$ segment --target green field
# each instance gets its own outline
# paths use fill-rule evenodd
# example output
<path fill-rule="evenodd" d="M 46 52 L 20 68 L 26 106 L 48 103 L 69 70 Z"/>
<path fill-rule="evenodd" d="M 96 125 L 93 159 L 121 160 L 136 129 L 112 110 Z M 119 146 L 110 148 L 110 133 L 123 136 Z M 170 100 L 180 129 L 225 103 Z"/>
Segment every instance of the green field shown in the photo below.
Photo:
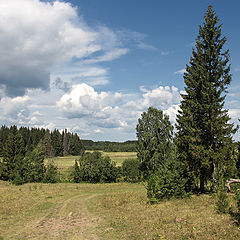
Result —
<path fill-rule="evenodd" d="M 113 162 L 114 161 L 115 161 L 117 166 L 121 166 L 124 160 L 131 158 L 137 158 L 137 153 L 135 152 L 102 152 L 103 156 L 109 156 Z M 65 169 L 74 165 L 76 159 L 80 159 L 79 158 L 78 156 L 66 156 L 64 157 L 57 157 L 51 158 L 57 166 L 61 169 Z M 46 159 L 46 163 L 47 162 L 51 159 Z"/>
<path fill-rule="evenodd" d="M 132 240 L 184 239 L 240 239 L 240 231 L 234 220 L 228 215 L 218 215 L 215 211 L 215 204 L 216 200 L 213 196 L 207 195 L 193 196 L 189 199 L 164 201 L 157 205 L 148 205 L 147 200 L 145 187 L 141 184 L 120 183 L 106 184 L 73 184 L 69 183 L 47 184 L 27 184 L 20 186 L 15 186 L 5 182 L 0 182 L 0 239 L 14 240 L 33 239 L 39 240 L 48 239 L 61 239 L 72 240 L 76 239 L 91 240 L 101 239 L 117 240 L 121 239 L 125 240 L 134 239 Z"/>

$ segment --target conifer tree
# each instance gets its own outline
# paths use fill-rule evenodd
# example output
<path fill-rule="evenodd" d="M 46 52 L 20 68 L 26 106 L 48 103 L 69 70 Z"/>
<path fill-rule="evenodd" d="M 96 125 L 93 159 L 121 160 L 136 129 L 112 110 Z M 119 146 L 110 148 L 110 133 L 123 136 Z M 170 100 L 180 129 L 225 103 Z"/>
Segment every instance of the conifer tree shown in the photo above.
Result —
<path fill-rule="evenodd" d="M 231 81 L 229 58 L 229 50 L 224 51 L 224 45 L 227 39 L 221 36 L 221 29 L 222 25 L 218 25 L 219 20 L 211 6 L 210 5 L 204 17 L 204 25 L 199 27 L 199 34 L 196 40 L 195 50 L 193 49 L 189 65 L 187 65 L 184 80 L 186 85 L 185 90 L 186 93 L 182 94 L 181 109 L 177 117 L 177 125 L 176 144 L 178 149 L 179 157 L 185 167 L 186 173 L 189 179 L 188 183 L 189 191 L 193 188 L 200 179 L 200 191 L 204 191 L 204 187 L 207 180 L 212 179 L 217 185 L 218 179 L 218 175 L 223 169 L 224 163 L 230 150 L 229 148 L 232 142 L 232 135 L 235 131 L 233 125 L 229 123 L 230 118 L 226 109 L 224 109 L 224 102 L 228 86 Z"/>
<path fill-rule="evenodd" d="M 15 178 L 18 177 L 18 184 L 20 180 L 22 181 L 24 177 L 24 170 L 23 166 L 24 160 L 25 151 L 24 146 L 24 142 L 21 135 L 18 132 L 17 126 L 13 126 L 10 128 L 10 132 L 8 138 L 4 147 L 3 158 L 2 162 L 1 163 L 1 172 L 0 176 L 2 180 L 14 181 Z"/>
<path fill-rule="evenodd" d="M 53 150 L 51 140 L 51 135 L 49 129 L 47 129 L 47 130 L 44 137 L 45 151 L 45 156 L 48 158 L 53 157 Z"/>
<path fill-rule="evenodd" d="M 69 154 L 69 140 L 67 130 L 66 128 L 65 131 L 63 133 L 63 156 L 65 156 Z"/>

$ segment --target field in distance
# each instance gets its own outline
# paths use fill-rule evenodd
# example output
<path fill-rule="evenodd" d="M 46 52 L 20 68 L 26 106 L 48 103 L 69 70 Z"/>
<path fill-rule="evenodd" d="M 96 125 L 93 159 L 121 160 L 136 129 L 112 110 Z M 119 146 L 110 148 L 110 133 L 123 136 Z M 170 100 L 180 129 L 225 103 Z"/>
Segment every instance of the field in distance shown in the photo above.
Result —
<path fill-rule="evenodd" d="M 208 195 L 193 196 L 189 199 L 185 199 L 164 201 L 157 205 L 149 205 L 147 202 L 146 190 L 143 184 L 117 183 L 107 184 L 80 184 L 62 183 L 52 184 L 32 183 L 19 186 L 15 186 L 5 182 L 0 181 L 0 239 L 16 240 L 29 239 L 41 240 L 45 239 L 88 240 L 120 240 L 140 240 L 181 239 L 240 239 L 240 230 L 229 214 L 223 215 L 218 215 L 215 210 L 216 197 Z"/>
<path fill-rule="evenodd" d="M 114 161 L 115 161 L 117 166 L 121 166 L 124 160 L 131 158 L 137 159 L 137 153 L 135 152 L 105 152 L 99 151 L 102 152 L 103 156 L 109 156 L 113 162 Z M 79 159 L 79 156 L 67 156 L 63 157 L 57 157 L 51 158 L 58 167 L 62 169 L 65 169 L 74 165 L 76 159 Z M 50 159 L 46 159 L 46 164 L 49 160 Z M 87 152 L 91 152 L 93 151 L 89 151 Z"/>

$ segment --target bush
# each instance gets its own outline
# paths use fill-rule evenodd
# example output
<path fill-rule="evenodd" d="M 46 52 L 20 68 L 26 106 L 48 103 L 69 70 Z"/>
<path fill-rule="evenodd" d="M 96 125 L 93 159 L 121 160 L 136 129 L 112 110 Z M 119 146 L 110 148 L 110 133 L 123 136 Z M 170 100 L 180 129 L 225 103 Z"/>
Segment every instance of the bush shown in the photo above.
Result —
<path fill-rule="evenodd" d="M 140 177 L 140 172 L 139 167 L 140 169 L 140 163 L 138 159 L 127 159 L 123 162 L 122 167 L 122 174 L 124 178 L 125 181 L 131 182 L 135 182 L 139 181 Z"/>
<path fill-rule="evenodd" d="M 58 182 L 59 178 L 58 180 L 58 175 L 57 166 L 55 166 L 55 165 L 52 160 L 51 162 L 49 162 L 46 168 L 46 171 L 44 175 L 43 182 L 46 183 L 54 183 Z"/>
<path fill-rule="evenodd" d="M 150 203 L 157 203 L 160 201 L 165 198 L 168 199 L 175 197 L 176 198 L 181 198 L 187 196 L 187 194 L 185 190 L 185 186 L 186 180 L 182 175 L 182 170 L 179 163 L 173 160 L 167 162 L 161 166 L 156 174 L 151 175 L 147 182 L 147 195 L 149 199 Z"/>
<path fill-rule="evenodd" d="M 235 194 L 235 199 L 237 202 L 237 212 L 236 217 L 239 224 L 240 222 L 240 189 L 238 189 Z"/>
<path fill-rule="evenodd" d="M 88 153 L 84 154 L 82 158 L 80 158 L 78 167 L 78 163 L 75 163 L 74 174 L 73 172 L 74 180 L 75 182 L 80 181 L 84 181 L 92 183 L 96 183 L 101 182 L 103 183 L 108 182 L 116 182 L 116 179 L 118 175 L 118 170 L 115 166 L 115 162 L 111 162 L 111 159 L 108 157 L 103 157 L 101 153 L 99 152 L 94 152 L 92 153 Z"/>
<path fill-rule="evenodd" d="M 218 200 L 216 204 L 216 209 L 218 213 L 228 213 L 229 211 L 229 203 L 227 194 L 223 191 L 219 191 L 218 195 L 217 193 Z"/>

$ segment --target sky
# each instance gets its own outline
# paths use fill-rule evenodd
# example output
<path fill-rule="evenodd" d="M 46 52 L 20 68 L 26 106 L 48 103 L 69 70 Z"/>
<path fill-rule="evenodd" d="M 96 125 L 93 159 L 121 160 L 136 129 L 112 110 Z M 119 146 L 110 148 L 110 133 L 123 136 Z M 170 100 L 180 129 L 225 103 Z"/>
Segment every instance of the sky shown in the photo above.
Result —
<path fill-rule="evenodd" d="M 183 78 L 183 74 L 192 54 L 199 28 L 203 21 L 208 5 L 212 5 L 219 19 L 219 23 L 223 25 L 221 34 L 227 38 L 225 49 L 230 49 L 230 57 L 232 81 L 229 87 L 224 107 L 228 110 L 232 122 L 237 124 L 240 117 L 240 33 L 239 29 L 240 19 L 240 1 L 212 0 L 203 0 L 199 1 L 185 0 L 181 1 L 177 0 L 164 1 L 160 0 L 123 0 L 119 1 L 103 0 L 64 0 L 60 1 L 50 0 L 0 0 L 0 125 L 13 125 L 57 129 L 65 129 L 78 134 L 83 139 L 117 141 L 136 140 L 136 124 L 142 113 L 151 106 L 162 110 L 169 115 L 172 124 L 176 124 L 176 115 L 185 85 Z M 238 130 L 234 138 L 240 141 L 240 134 Z"/>

